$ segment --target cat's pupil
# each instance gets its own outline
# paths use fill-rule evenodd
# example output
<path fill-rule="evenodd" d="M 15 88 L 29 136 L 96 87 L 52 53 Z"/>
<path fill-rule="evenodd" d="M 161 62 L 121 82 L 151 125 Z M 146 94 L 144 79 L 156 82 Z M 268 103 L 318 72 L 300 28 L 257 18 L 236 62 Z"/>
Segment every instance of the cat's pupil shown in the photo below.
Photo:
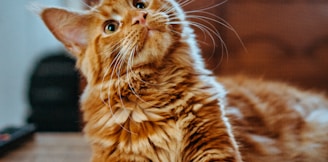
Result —
<path fill-rule="evenodd" d="M 107 26 L 107 30 L 113 32 L 116 30 L 116 26 L 114 24 L 110 24 Z"/>
<path fill-rule="evenodd" d="M 105 33 L 109 34 L 115 32 L 117 29 L 118 24 L 117 24 L 114 22 L 110 22 L 105 26 L 104 31 L 105 29 Z"/>
<path fill-rule="evenodd" d="M 145 4 L 143 2 L 140 2 L 136 3 L 135 7 L 139 9 L 144 9 L 145 8 Z"/>

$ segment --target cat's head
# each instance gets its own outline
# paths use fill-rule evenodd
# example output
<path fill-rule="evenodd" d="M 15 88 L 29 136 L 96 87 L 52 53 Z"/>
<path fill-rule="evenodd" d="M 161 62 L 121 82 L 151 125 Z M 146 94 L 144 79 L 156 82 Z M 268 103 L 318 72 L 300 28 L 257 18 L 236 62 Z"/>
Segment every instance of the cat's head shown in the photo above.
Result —
<path fill-rule="evenodd" d="M 113 71 L 122 73 L 126 70 L 141 67 L 150 64 L 153 66 L 159 65 L 163 59 L 179 42 L 182 37 L 185 24 L 183 11 L 175 0 L 102 0 L 100 4 L 89 10 L 83 13 L 79 13 L 57 8 L 46 8 L 41 13 L 41 17 L 47 26 L 57 39 L 61 41 L 65 46 L 77 59 L 77 66 L 90 82 L 98 81 L 106 75 L 113 74 Z"/>

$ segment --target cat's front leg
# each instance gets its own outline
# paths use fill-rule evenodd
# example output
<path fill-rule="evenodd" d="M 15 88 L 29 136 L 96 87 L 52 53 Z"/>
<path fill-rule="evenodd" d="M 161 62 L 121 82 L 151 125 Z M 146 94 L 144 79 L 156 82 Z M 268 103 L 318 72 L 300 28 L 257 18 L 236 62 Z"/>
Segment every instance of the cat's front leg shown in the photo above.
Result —
<path fill-rule="evenodd" d="M 166 160 L 152 159 L 147 156 L 147 154 L 140 154 L 132 152 L 125 152 L 122 150 L 116 148 L 118 147 L 104 147 L 98 144 L 93 144 L 92 151 L 92 156 L 90 162 L 143 162 L 162 161 L 168 161 Z"/>
<path fill-rule="evenodd" d="M 234 137 L 231 132 L 231 127 L 227 120 L 221 114 L 220 109 L 216 106 L 209 106 L 201 108 L 201 111 L 193 111 L 184 116 L 181 123 L 184 127 L 184 137 L 183 142 L 184 144 L 182 154 L 182 161 L 207 162 L 213 161 L 224 162 L 242 162 L 241 156 L 237 145 Z"/>

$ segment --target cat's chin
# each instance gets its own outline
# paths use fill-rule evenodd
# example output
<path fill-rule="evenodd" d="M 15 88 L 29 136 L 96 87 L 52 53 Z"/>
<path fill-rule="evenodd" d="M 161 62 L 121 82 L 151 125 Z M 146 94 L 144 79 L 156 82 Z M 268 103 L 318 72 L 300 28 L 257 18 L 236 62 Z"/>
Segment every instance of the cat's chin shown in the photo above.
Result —
<path fill-rule="evenodd" d="M 164 32 L 157 30 L 148 30 L 142 46 L 141 47 L 136 53 L 134 59 L 134 65 L 139 66 L 141 66 L 147 64 L 157 64 L 157 65 L 161 63 L 161 61 L 172 45 L 173 43 L 173 37 L 168 32 Z"/>
<path fill-rule="evenodd" d="M 161 51 L 154 51 L 155 48 L 155 50 L 158 49 L 163 50 L 163 48 L 161 44 L 162 42 L 166 42 L 170 40 L 171 36 L 168 32 L 164 31 L 165 30 L 155 29 L 148 28 L 144 30 L 143 42 L 141 48 L 140 47 L 140 52 L 145 51 L 149 51 L 149 49 L 153 49 L 151 51 L 155 52 L 157 53 Z"/>
<path fill-rule="evenodd" d="M 159 31 L 158 30 L 154 30 L 150 29 L 149 31 L 148 29 L 147 38 L 149 39 L 153 38 L 156 34 L 158 34 Z"/>
<path fill-rule="evenodd" d="M 164 29 L 156 28 L 152 28 L 148 26 L 146 28 L 145 26 L 146 40 L 147 42 L 149 39 L 153 39 L 160 38 L 162 33 L 163 34 L 167 31 Z M 163 28 L 165 28 L 164 26 Z M 154 41 L 156 41 L 155 39 Z"/>

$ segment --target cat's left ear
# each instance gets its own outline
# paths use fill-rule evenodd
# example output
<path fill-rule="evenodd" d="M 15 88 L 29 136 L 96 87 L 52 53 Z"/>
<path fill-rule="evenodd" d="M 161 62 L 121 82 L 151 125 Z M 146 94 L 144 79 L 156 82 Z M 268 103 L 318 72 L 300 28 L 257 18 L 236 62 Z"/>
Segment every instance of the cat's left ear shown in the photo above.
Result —
<path fill-rule="evenodd" d="M 79 13 L 71 12 L 63 9 L 53 8 L 47 8 L 42 10 L 40 14 L 44 22 L 49 29 L 58 40 L 62 42 L 65 46 L 75 57 L 79 57 L 85 49 L 87 45 L 88 40 L 87 27 L 88 17 Z"/>

